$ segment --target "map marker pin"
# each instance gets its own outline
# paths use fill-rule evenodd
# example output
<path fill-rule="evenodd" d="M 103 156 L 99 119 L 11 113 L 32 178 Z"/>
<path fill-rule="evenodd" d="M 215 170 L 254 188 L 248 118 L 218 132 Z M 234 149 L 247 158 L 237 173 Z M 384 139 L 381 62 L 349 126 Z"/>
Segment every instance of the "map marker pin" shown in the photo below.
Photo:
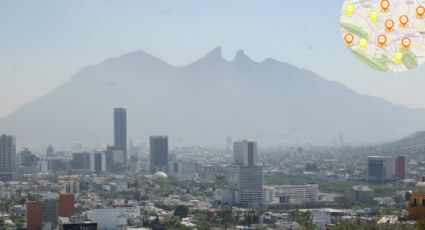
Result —
<path fill-rule="evenodd" d="M 400 26 L 403 27 L 407 27 L 407 22 L 408 24 L 409 20 L 408 16 L 404 15 L 402 15 L 402 17 L 401 15 L 399 19 L 400 23 Z"/>
<path fill-rule="evenodd" d="M 382 11 L 386 13 L 387 11 L 388 13 L 391 4 L 390 4 L 389 0 L 382 0 L 380 4 Z"/>
<path fill-rule="evenodd" d="M 348 15 L 352 15 L 355 11 L 355 5 L 353 4 L 348 4 L 347 6 L 346 4 L 345 10 Z"/>
<path fill-rule="evenodd" d="M 397 64 L 398 62 L 398 64 L 402 62 L 403 58 L 403 53 L 399 51 L 397 51 L 394 55 L 394 57 Z"/>
<path fill-rule="evenodd" d="M 344 37 L 345 43 L 346 41 L 347 46 L 351 46 L 354 40 L 354 36 L 350 33 L 347 33 Z"/>
<path fill-rule="evenodd" d="M 384 47 L 386 45 L 387 41 L 387 36 L 385 35 L 379 35 L 378 38 L 378 42 L 379 46 Z"/>
<path fill-rule="evenodd" d="M 406 49 L 410 49 L 411 43 L 411 39 L 406 37 L 407 38 L 403 38 L 402 42 L 402 46 Z"/>
<path fill-rule="evenodd" d="M 390 32 L 393 30 L 395 22 L 394 24 L 394 21 L 392 19 L 388 19 L 388 21 L 387 19 L 385 23 L 386 29 L 389 33 Z"/>
<path fill-rule="evenodd" d="M 373 22 L 376 22 L 379 16 L 379 11 L 377 10 L 371 10 L 370 13 L 370 17 Z"/>
<path fill-rule="evenodd" d="M 425 12 L 425 7 L 421 6 L 418 6 L 416 10 L 417 14 L 417 17 L 420 18 L 424 18 Z"/>
<path fill-rule="evenodd" d="M 360 48 L 366 49 L 364 48 L 366 48 L 368 44 L 368 40 L 364 38 L 361 38 L 359 41 Z"/>

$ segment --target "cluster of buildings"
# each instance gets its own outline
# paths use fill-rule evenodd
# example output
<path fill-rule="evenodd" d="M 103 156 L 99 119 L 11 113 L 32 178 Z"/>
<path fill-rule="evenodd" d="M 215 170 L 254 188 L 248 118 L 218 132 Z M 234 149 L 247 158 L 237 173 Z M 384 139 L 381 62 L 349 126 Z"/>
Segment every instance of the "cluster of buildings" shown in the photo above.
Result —
<path fill-rule="evenodd" d="M 75 207 L 75 199 L 74 194 L 60 194 L 48 192 L 43 194 L 41 198 L 31 201 L 27 201 L 26 206 L 26 221 L 28 230 L 53 229 L 57 229 L 58 227 L 59 218 L 64 217 L 70 217 L 76 214 Z M 66 225 L 62 224 L 61 227 L 65 229 L 69 229 Z M 79 222 L 80 226 L 84 226 L 84 223 L 80 223 Z"/>
<path fill-rule="evenodd" d="M 367 160 L 367 178 L 369 181 L 382 182 L 396 180 L 401 180 L 405 179 L 405 157 L 403 156 L 394 157 L 382 156 L 369 156 Z"/>
<path fill-rule="evenodd" d="M 30 150 L 25 149 L 17 155 L 16 152 L 16 141 L 15 137 L 8 135 L 4 135 L 0 136 L 0 181 L 9 181 L 19 179 L 23 179 L 25 175 L 40 172 L 47 172 L 74 171 L 102 173 L 100 172 L 121 173 L 129 171 L 137 171 L 140 169 L 138 151 L 131 152 L 131 156 L 128 158 L 127 141 L 127 126 L 126 109 L 122 108 L 114 108 L 114 115 L 113 123 L 114 131 L 114 146 L 106 146 L 106 150 L 96 150 L 89 152 L 85 151 L 69 153 L 57 153 L 50 145 L 46 151 L 46 155 L 40 156 L 33 154 Z M 150 142 L 149 173 L 153 174 L 160 171 L 171 174 L 170 176 L 182 179 L 191 179 L 196 176 L 198 166 L 196 162 L 179 160 L 173 155 L 169 154 L 168 136 L 150 136 Z"/>
<path fill-rule="evenodd" d="M 18 197 L 25 197 L 25 202 L 22 207 L 13 207 L 14 212 L 21 211 L 25 217 L 25 228 L 30 230 L 69 229 L 130 229 L 128 225 L 141 227 L 148 223 L 166 219 L 175 214 L 168 208 L 183 205 L 193 209 L 205 211 L 212 221 L 220 222 L 220 208 L 228 205 L 239 208 L 233 211 L 249 216 L 252 210 L 268 210 L 269 206 L 302 207 L 307 203 L 316 204 L 321 202 L 334 205 L 342 199 L 368 204 L 395 204 L 393 197 L 377 197 L 375 191 L 368 186 L 372 184 L 397 183 L 406 179 L 406 161 L 404 157 L 369 156 L 365 165 L 366 154 L 361 163 L 353 166 L 349 160 L 340 165 L 333 159 L 306 154 L 302 148 L 296 149 L 295 153 L 286 155 L 280 153 L 273 156 L 289 158 L 274 165 L 275 161 L 263 155 L 259 160 L 257 142 L 245 140 L 232 142 L 229 138 L 224 149 L 213 150 L 196 147 L 192 149 L 182 148 L 169 150 L 169 140 L 167 136 L 150 136 L 149 147 L 144 160 L 140 150 L 131 144 L 127 149 L 127 111 L 123 108 L 117 108 L 113 110 L 114 144 L 102 150 L 65 152 L 56 152 L 52 146 L 48 147 L 45 155 L 34 154 L 29 148 L 16 153 L 16 140 L 13 136 L 5 135 L 0 136 L 0 198 L 14 200 Z M 407 191 L 401 203 L 405 202 L 409 220 L 417 220 L 425 217 L 425 182 L 418 182 L 413 192 Z M 322 229 L 342 218 L 363 216 L 361 212 L 356 213 L 352 210 L 319 208 L 302 210 L 311 213 L 314 223 Z M 269 211 L 259 217 L 257 223 L 263 226 L 272 224 L 281 229 L 289 228 L 296 229 L 300 226 L 282 213 Z M 319 185 L 315 179 L 332 182 L 337 181 L 355 181 L 362 185 L 351 186 L 338 194 L 320 192 Z M 299 177 L 313 179 L 294 184 L 266 182 L 266 178 Z M 200 222 L 194 215 L 181 220 L 187 226 L 195 226 Z M 172 188 L 163 184 L 168 178 L 177 179 Z M 295 157 L 302 160 L 290 160 Z"/>

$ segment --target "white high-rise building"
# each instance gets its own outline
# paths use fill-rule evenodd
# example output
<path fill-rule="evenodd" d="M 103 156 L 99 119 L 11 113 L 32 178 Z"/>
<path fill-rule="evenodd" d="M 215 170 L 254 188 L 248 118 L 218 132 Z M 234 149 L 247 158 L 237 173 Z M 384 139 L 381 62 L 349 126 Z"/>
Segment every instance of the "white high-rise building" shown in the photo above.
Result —
<path fill-rule="evenodd" d="M 246 166 L 252 166 L 256 165 L 258 160 L 257 155 L 257 143 L 248 141 L 244 141 L 234 142 L 233 151 L 234 163 L 235 165 Z"/>
<path fill-rule="evenodd" d="M 94 172 L 102 172 L 106 171 L 106 153 L 101 151 L 95 151 L 97 152 L 92 152 L 90 155 L 90 170 Z"/>
<path fill-rule="evenodd" d="M 15 170 L 16 145 L 16 142 L 15 137 L 7 135 L 3 135 L 1 136 L 0 137 L 0 181 L 9 181 L 13 179 L 13 177 Z"/>
<path fill-rule="evenodd" d="M 229 169 L 229 177 L 228 179 L 229 183 L 228 191 L 226 192 L 224 201 L 245 207 L 261 207 L 265 204 L 263 196 L 263 167 L 256 162 L 258 162 L 257 155 L 257 143 L 249 141 L 234 142 L 234 164 Z"/>

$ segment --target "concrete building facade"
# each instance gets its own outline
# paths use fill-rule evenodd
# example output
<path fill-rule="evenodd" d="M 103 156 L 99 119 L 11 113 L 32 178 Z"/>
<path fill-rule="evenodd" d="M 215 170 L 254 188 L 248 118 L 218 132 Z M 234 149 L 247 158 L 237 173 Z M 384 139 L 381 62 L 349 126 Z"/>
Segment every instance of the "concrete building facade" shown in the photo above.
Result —
<path fill-rule="evenodd" d="M 0 138 L 0 181 L 9 181 L 13 180 L 13 178 L 16 166 L 15 164 L 16 156 L 16 142 L 15 137 L 8 135 L 1 135 Z"/>

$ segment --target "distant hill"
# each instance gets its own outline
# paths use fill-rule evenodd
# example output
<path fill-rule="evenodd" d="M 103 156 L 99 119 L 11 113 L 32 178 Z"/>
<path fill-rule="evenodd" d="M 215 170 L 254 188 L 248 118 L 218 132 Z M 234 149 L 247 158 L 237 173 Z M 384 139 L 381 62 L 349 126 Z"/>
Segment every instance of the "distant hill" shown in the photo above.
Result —
<path fill-rule="evenodd" d="M 270 58 L 256 63 L 240 50 L 233 61 L 223 60 L 220 48 L 216 48 L 204 57 L 193 63 L 180 67 L 173 66 L 142 51 L 133 52 L 116 58 L 109 59 L 99 64 L 83 68 L 68 81 L 45 96 L 29 103 L 0 120 L 0 132 L 16 135 L 18 139 L 49 143 L 79 141 L 86 142 L 112 141 L 112 107 L 126 107 L 128 111 L 129 139 L 146 140 L 149 135 L 161 134 L 170 135 L 170 142 L 195 143 L 225 143 L 225 137 L 230 136 L 234 138 L 252 138 L 267 144 L 308 142 L 313 143 L 329 143 L 342 132 L 347 142 L 377 142 L 397 139 L 416 131 L 425 129 L 425 109 L 411 109 L 393 104 L 383 99 L 359 94 L 336 82 L 328 81 L 309 71 Z"/>
<path fill-rule="evenodd" d="M 384 154 L 387 155 L 395 154 L 396 155 L 411 155 L 418 154 L 422 155 L 425 154 L 425 131 L 420 131 L 395 141 L 371 147 L 370 150 L 373 152 L 378 153 L 378 155 Z"/>
<path fill-rule="evenodd" d="M 425 148 L 425 131 L 420 131 L 399 140 L 387 145 L 406 145 L 410 146 L 423 147 Z"/>

